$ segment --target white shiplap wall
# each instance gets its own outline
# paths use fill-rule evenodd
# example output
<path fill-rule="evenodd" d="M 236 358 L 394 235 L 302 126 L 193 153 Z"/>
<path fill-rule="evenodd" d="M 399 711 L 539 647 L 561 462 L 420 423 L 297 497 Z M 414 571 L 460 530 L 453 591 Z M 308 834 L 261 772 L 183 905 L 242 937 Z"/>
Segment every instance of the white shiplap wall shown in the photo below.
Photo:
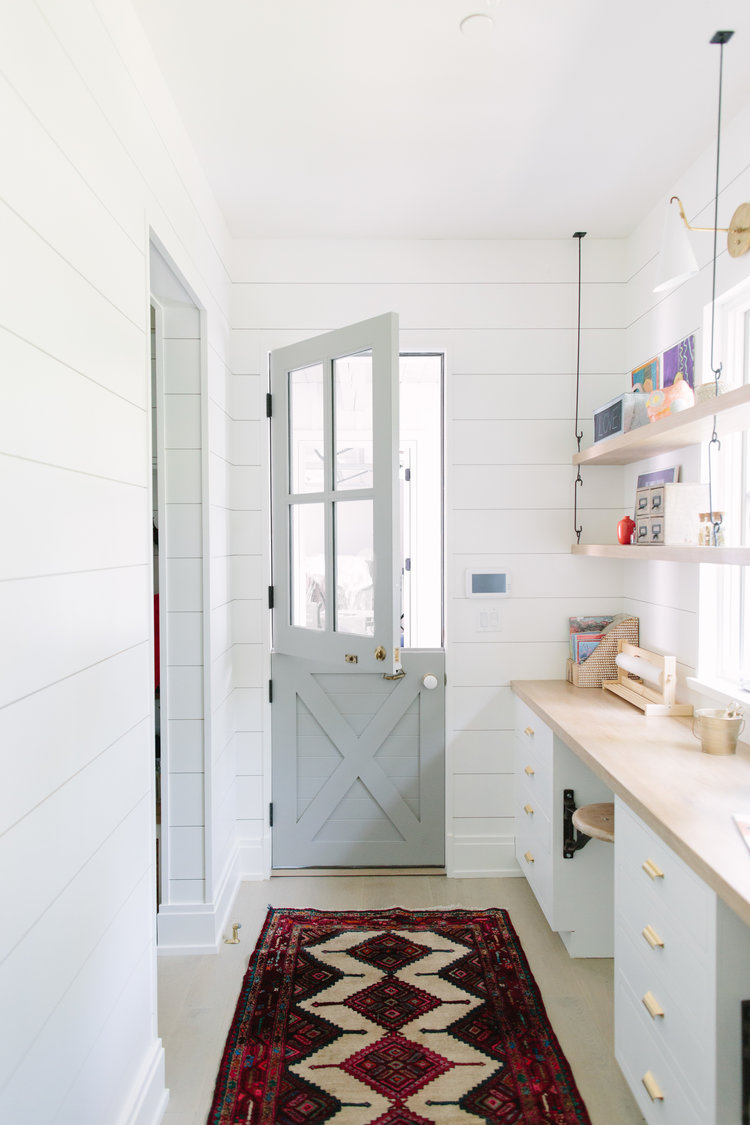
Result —
<path fill-rule="evenodd" d="M 236 243 L 233 271 L 233 362 L 234 379 L 265 385 L 266 351 L 299 338 L 392 310 L 399 313 L 402 350 L 445 350 L 447 363 L 446 554 L 448 865 L 454 874 L 486 874 L 517 870 L 512 854 L 511 781 L 512 706 L 510 678 L 564 676 L 568 615 L 620 610 L 622 574 L 618 563 L 571 558 L 577 297 L 577 243 L 572 239 L 553 242 Z M 584 244 L 581 419 L 589 442 L 592 408 L 625 389 L 623 245 L 592 241 Z M 514 596 L 500 605 L 503 626 L 497 635 L 478 632 L 478 605 L 464 597 L 464 568 L 477 564 L 510 569 Z M 621 469 L 588 477 L 580 498 L 588 537 L 612 539 L 620 515 Z M 262 778 L 253 734 L 252 773 L 243 784 L 240 818 L 260 832 L 259 802 L 268 783 L 268 748 Z M 260 722 L 262 699 L 259 680 L 248 695 L 252 724 Z M 253 480 L 247 500 L 261 506 Z"/>
<path fill-rule="evenodd" d="M 226 232 L 130 8 L 108 0 L 13 4 L 0 37 L 0 129 L 3 147 L 0 212 L 3 269 L 0 273 L 0 460 L 5 531 L 1 563 L 0 748 L 3 782 L 0 804 L 0 869 L 3 873 L 0 933 L 0 1120 L 10 1123 L 155 1122 L 165 1102 L 163 1058 L 156 1027 L 152 668 L 148 240 L 150 224 L 206 308 L 207 350 L 221 359 L 227 348 Z"/>
<path fill-rule="evenodd" d="M 704 331 L 704 315 L 711 302 L 713 234 L 693 233 L 690 237 L 701 272 L 669 293 L 654 294 L 666 198 L 645 219 L 627 242 L 627 307 L 626 362 L 630 370 L 658 355 L 692 332 L 696 337 L 696 383 L 712 380 L 709 353 L 711 336 Z M 640 616 L 642 646 L 678 656 L 679 697 L 692 700 L 696 705 L 715 706 L 714 702 L 693 697 L 684 680 L 695 673 L 698 663 L 699 629 L 698 614 L 699 566 L 641 561 L 627 564 L 625 582 L 626 608 Z M 724 124 L 722 131 L 719 209 L 719 225 L 727 225 L 738 203 L 750 198 L 750 152 L 746 141 L 750 131 L 750 106 L 743 113 Z M 704 153 L 672 189 L 682 199 L 691 225 L 712 227 L 714 219 L 715 148 Z M 681 465 L 681 481 L 701 480 L 701 449 L 696 445 L 674 454 L 628 466 L 624 479 L 623 510 L 632 510 L 637 475 L 654 467 Z M 732 260 L 726 251 L 726 236 L 719 233 L 716 290 L 718 298 L 750 277 L 750 254 Z M 731 383 L 734 373 L 725 369 L 725 375 Z"/>

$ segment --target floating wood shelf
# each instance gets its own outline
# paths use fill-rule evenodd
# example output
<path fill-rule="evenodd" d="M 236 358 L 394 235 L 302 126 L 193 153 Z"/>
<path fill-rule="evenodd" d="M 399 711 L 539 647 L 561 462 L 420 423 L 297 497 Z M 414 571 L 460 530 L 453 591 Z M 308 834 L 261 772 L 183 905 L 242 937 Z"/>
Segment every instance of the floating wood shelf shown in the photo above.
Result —
<path fill-rule="evenodd" d="M 716 415 L 719 436 L 750 428 L 750 385 L 743 385 L 659 421 L 647 424 L 627 433 L 607 438 L 574 455 L 573 465 L 625 465 L 663 453 L 672 452 L 710 439 L 713 431 L 713 420 Z"/>
<path fill-rule="evenodd" d="M 662 561 L 694 563 L 750 565 L 750 548 L 691 546 L 649 546 L 606 544 L 573 544 L 571 550 L 574 555 L 586 555 L 595 557 L 624 559 L 640 561 Z"/>

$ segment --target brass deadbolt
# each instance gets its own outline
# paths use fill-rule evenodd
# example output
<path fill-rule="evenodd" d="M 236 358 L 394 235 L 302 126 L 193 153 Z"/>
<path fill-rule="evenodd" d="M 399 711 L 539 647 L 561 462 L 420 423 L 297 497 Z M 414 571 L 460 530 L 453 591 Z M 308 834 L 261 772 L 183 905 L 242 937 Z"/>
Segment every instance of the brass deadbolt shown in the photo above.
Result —
<path fill-rule="evenodd" d="M 380 661 L 384 661 L 386 658 L 386 649 L 381 645 L 376 648 L 374 653 L 376 660 Z"/>

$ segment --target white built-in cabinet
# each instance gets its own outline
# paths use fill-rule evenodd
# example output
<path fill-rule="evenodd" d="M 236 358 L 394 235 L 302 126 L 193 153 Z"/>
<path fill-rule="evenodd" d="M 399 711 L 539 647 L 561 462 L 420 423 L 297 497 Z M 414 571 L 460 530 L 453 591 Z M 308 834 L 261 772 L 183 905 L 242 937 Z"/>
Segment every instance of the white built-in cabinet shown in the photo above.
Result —
<path fill-rule="evenodd" d="M 576 806 L 612 800 L 611 792 L 524 702 L 517 698 L 515 730 L 515 839 L 516 857 L 551 928 L 559 933 L 572 957 L 611 957 L 613 952 L 613 849 L 611 844 L 593 838 L 570 858 L 564 857 L 564 799 L 566 790 L 572 790 Z"/>
<path fill-rule="evenodd" d="M 624 465 L 709 440 L 714 429 L 714 418 L 721 418 L 721 432 L 725 434 L 750 429 L 750 385 L 743 385 L 661 420 L 603 440 L 573 456 L 573 464 L 581 468 L 605 465 Z M 750 565 L 750 547 L 720 547 L 599 544 L 574 544 L 572 550 L 573 554 L 602 557 L 692 562 Z"/>
<path fill-rule="evenodd" d="M 741 1000 L 750 997 L 750 929 L 621 799 L 615 801 L 615 1055 L 648 1125 L 739 1125 L 742 1120 L 742 1073 Z"/>

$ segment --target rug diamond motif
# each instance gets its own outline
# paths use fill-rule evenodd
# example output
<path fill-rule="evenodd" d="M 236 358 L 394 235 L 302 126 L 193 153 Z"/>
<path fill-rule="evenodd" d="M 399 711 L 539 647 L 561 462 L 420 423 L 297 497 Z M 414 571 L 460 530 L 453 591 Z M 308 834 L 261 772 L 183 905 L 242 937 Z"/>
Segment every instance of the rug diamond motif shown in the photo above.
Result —
<path fill-rule="evenodd" d="M 592 1125 L 568 1064 L 548 1020 L 542 1000 L 509 917 L 504 910 L 391 910 L 360 911 L 270 910 L 250 962 L 227 1041 L 207 1125 L 332 1125 L 339 1120 L 365 1125 L 432 1125 L 457 1120 L 499 1125 Z"/>
<path fill-rule="evenodd" d="M 362 962 L 387 972 L 395 972 L 425 957 L 430 952 L 426 946 L 416 944 L 395 933 L 385 933 L 373 937 L 350 949 L 349 954 Z"/>
<path fill-rule="evenodd" d="M 365 1082 L 377 1092 L 401 1102 L 450 1069 L 454 1064 L 430 1050 L 393 1032 L 371 1046 L 363 1049 L 343 1062 L 340 1067 L 353 1077 Z"/>
<path fill-rule="evenodd" d="M 441 1005 L 441 1000 L 397 978 L 387 977 L 348 998 L 345 1002 L 348 1007 L 370 1019 L 381 1027 L 392 1032 L 398 1030 L 415 1018 Z"/>

